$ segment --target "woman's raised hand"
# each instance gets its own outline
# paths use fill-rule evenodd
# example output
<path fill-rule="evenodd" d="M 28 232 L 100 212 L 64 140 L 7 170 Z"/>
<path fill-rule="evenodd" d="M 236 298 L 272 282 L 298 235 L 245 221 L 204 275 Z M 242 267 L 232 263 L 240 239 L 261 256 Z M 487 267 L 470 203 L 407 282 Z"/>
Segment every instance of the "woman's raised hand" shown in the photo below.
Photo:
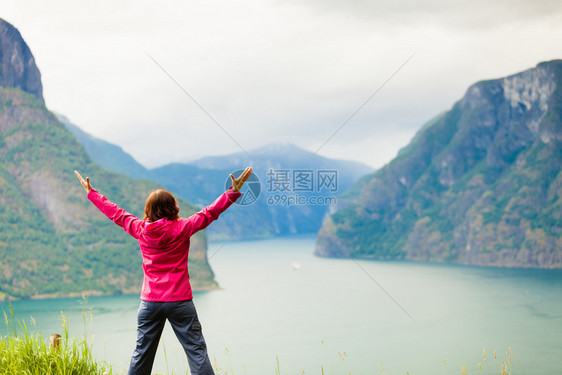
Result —
<path fill-rule="evenodd" d="M 250 176 L 252 173 L 252 167 L 247 167 L 241 174 L 238 178 L 236 178 L 231 174 L 230 173 L 230 177 L 232 181 L 232 187 L 235 192 L 239 192 L 242 187 L 246 181 Z"/>
<path fill-rule="evenodd" d="M 79 180 L 86 191 L 88 194 L 92 188 L 91 184 L 88 176 L 85 181 L 79 173 L 77 170 L 74 171 Z"/>

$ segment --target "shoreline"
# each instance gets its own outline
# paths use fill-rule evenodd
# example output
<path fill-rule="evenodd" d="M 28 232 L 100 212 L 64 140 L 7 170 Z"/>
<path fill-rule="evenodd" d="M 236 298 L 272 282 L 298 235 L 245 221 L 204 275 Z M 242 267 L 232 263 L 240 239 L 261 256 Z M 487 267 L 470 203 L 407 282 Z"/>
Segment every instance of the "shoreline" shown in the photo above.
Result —
<path fill-rule="evenodd" d="M 140 297 L 140 290 L 129 291 L 122 291 L 111 293 L 107 293 L 99 291 L 93 290 L 88 291 L 77 292 L 62 294 L 43 294 L 26 297 L 17 298 L 13 297 L 8 297 L 6 296 L 0 299 L 0 303 L 4 303 L 16 301 L 33 300 L 62 299 L 71 298 L 107 297 L 105 296 L 137 295 Z M 202 292 L 206 292 L 223 289 L 218 284 L 215 286 L 209 286 L 194 288 L 191 290 L 195 293 Z"/>

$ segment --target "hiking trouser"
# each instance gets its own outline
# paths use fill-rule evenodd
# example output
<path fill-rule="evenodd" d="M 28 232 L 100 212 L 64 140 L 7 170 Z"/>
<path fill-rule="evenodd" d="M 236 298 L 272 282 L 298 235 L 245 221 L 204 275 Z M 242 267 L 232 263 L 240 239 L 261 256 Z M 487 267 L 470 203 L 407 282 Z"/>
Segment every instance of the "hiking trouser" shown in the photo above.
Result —
<path fill-rule="evenodd" d="M 202 329 L 192 300 L 185 301 L 165 302 L 141 301 L 138 312 L 138 322 L 136 347 L 131 360 L 128 375 L 150 375 L 158 345 L 166 320 L 170 323 L 187 356 L 190 369 L 192 375 L 215 375 L 213 370 L 207 352 L 206 344 L 202 333 Z"/>

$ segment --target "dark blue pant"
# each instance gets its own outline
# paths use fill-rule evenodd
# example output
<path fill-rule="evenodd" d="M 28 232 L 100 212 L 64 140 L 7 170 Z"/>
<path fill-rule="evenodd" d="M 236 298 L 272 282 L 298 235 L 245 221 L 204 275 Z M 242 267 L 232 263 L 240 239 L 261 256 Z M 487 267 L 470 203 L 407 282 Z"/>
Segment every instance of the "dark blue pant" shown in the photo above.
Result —
<path fill-rule="evenodd" d="M 213 370 L 207 352 L 206 344 L 202 332 L 201 325 L 198 319 L 195 307 L 191 300 L 172 302 L 163 302 L 141 301 L 138 312 L 138 323 L 136 348 L 132 357 L 128 373 L 130 375 L 150 375 L 161 334 L 167 319 L 170 323 L 187 356 L 192 375 L 215 375 Z"/>

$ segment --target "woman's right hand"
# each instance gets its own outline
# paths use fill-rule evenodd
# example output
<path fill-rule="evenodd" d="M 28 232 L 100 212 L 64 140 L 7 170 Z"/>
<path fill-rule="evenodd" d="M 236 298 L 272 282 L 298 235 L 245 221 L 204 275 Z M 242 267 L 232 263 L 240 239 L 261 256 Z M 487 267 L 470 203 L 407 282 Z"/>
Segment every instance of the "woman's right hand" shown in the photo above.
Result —
<path fill-rule="evenodd" d="M 86 191 L 88 194 L 92 188 L 92 187 L 88 176 L 85 181 L 76 169 L 75 171 L 74 171 L 79 180 Z"/>

